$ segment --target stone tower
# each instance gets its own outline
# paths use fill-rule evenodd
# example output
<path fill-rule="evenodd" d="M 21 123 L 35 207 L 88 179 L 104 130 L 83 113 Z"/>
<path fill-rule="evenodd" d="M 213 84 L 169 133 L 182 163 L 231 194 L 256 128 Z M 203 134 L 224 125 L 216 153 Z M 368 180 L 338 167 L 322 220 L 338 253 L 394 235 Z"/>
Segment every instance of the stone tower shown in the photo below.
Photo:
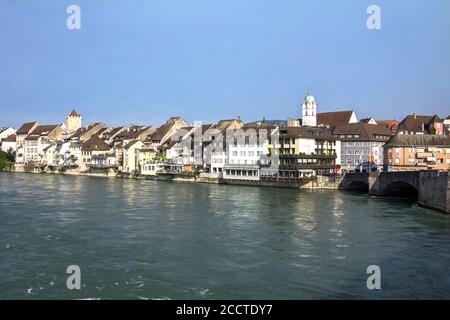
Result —
<path fill-rule="evenodd" d="M 73 111 L 66 117 L 66 130 L 70 132 L 78 130 L 82 125 L 82 118 L 75 110 L 71 110 Z"/>
<path fill-rule="evenodd" d="M 302 105 L 302 125 L 305 126 L 316 126 L 317 124 L 316 120 L 317 110 L 317 105 L 314 96 L 309 91 L 305 98 Z"/>

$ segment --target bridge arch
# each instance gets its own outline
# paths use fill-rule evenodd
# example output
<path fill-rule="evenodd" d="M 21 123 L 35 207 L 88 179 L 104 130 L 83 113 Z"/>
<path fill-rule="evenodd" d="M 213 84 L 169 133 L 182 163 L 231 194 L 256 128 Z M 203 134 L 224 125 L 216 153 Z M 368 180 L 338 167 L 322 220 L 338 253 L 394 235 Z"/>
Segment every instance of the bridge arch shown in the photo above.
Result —
<path fill-rule="evenodd" d="M 359 180 L 354 180 L 356 181 L 353 181 L 348 184 L 346 189 L 350 191 L 357 191 L 368 192 L 369 190 L 369 185 L 367 182 Z"/>
<path fill-rule="evenodd" d="M 417 199 L 418 197 L 418 191 L 415 186 L 414 186 L 409 183 L 404 181 L 397 180 L 392 182 L 391 182 L 385 186 L 383 194 L 386 196 L 405 198 Z"/>

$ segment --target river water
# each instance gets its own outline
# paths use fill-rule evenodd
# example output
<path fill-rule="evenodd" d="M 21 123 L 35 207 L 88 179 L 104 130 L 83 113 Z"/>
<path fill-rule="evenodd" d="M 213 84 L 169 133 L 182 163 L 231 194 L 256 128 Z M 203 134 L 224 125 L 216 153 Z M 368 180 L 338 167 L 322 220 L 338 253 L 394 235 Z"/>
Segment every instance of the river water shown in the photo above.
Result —
<path fill-rule="evenodd" d="M 369 197 L 365 194 L 240 186 L 193 184 L 76 176 L 0 173 L 0 299 L 255 299 L 311 299 L 450 298 L 450 215 L 423 208 L 410 201 Z M 368 265 L 378 265 L 381 271 L 381 290 L 369 290 L 366 285 Z M 81 276 L 81 290 L 68 290 L 66 268 L 71 265 L 79 265 Z"/>

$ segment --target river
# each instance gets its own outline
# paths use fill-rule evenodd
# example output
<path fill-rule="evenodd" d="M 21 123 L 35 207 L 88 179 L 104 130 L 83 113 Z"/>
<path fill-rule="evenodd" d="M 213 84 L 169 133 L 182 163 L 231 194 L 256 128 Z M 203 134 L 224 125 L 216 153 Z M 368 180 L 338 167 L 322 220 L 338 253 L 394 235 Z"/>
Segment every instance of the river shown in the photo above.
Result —
<path fill-rule="evenodd" d="M 304 190 L 205 184 L 196 184 L 93 177 L 16 173 L 0 173 L 0 299 L 303 299 L 450 298 L 450 215 L 423 208 L 411 201 L 370 197 L 364 194 L 325 190 Z M 366 285 L 368 265 L 378 265 L 381 271 L 381 290 L 369 290 Z M 68 290 L 66 268 L 71 265 L 79 265 L 81 276 L 81 290 Z"/>

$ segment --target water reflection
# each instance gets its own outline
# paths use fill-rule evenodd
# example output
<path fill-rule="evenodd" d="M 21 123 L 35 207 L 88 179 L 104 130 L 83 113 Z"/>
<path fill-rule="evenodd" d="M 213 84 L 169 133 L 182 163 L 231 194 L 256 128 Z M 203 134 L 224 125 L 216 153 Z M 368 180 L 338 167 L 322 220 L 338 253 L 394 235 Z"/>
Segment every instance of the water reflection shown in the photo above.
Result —
<path fill-rule="evenodd" d="M 190 184 L 121 179 L 0 173 L 0 298 L 216 298 L 228 299 L 237 298 L 372 298 L 449 297 L 450 273 L 447 267 L 450 262 L 450 217 L 411 203 L 329 190 L 321 191 L 200 184 Z M 82 266 L 86 287 L 78 293 L 63 291 L 66 266 L 74 263 Z M 365 288 L 366 269 L 369 264 L 380 264 L 387 285 L 375 296 Z"/>

